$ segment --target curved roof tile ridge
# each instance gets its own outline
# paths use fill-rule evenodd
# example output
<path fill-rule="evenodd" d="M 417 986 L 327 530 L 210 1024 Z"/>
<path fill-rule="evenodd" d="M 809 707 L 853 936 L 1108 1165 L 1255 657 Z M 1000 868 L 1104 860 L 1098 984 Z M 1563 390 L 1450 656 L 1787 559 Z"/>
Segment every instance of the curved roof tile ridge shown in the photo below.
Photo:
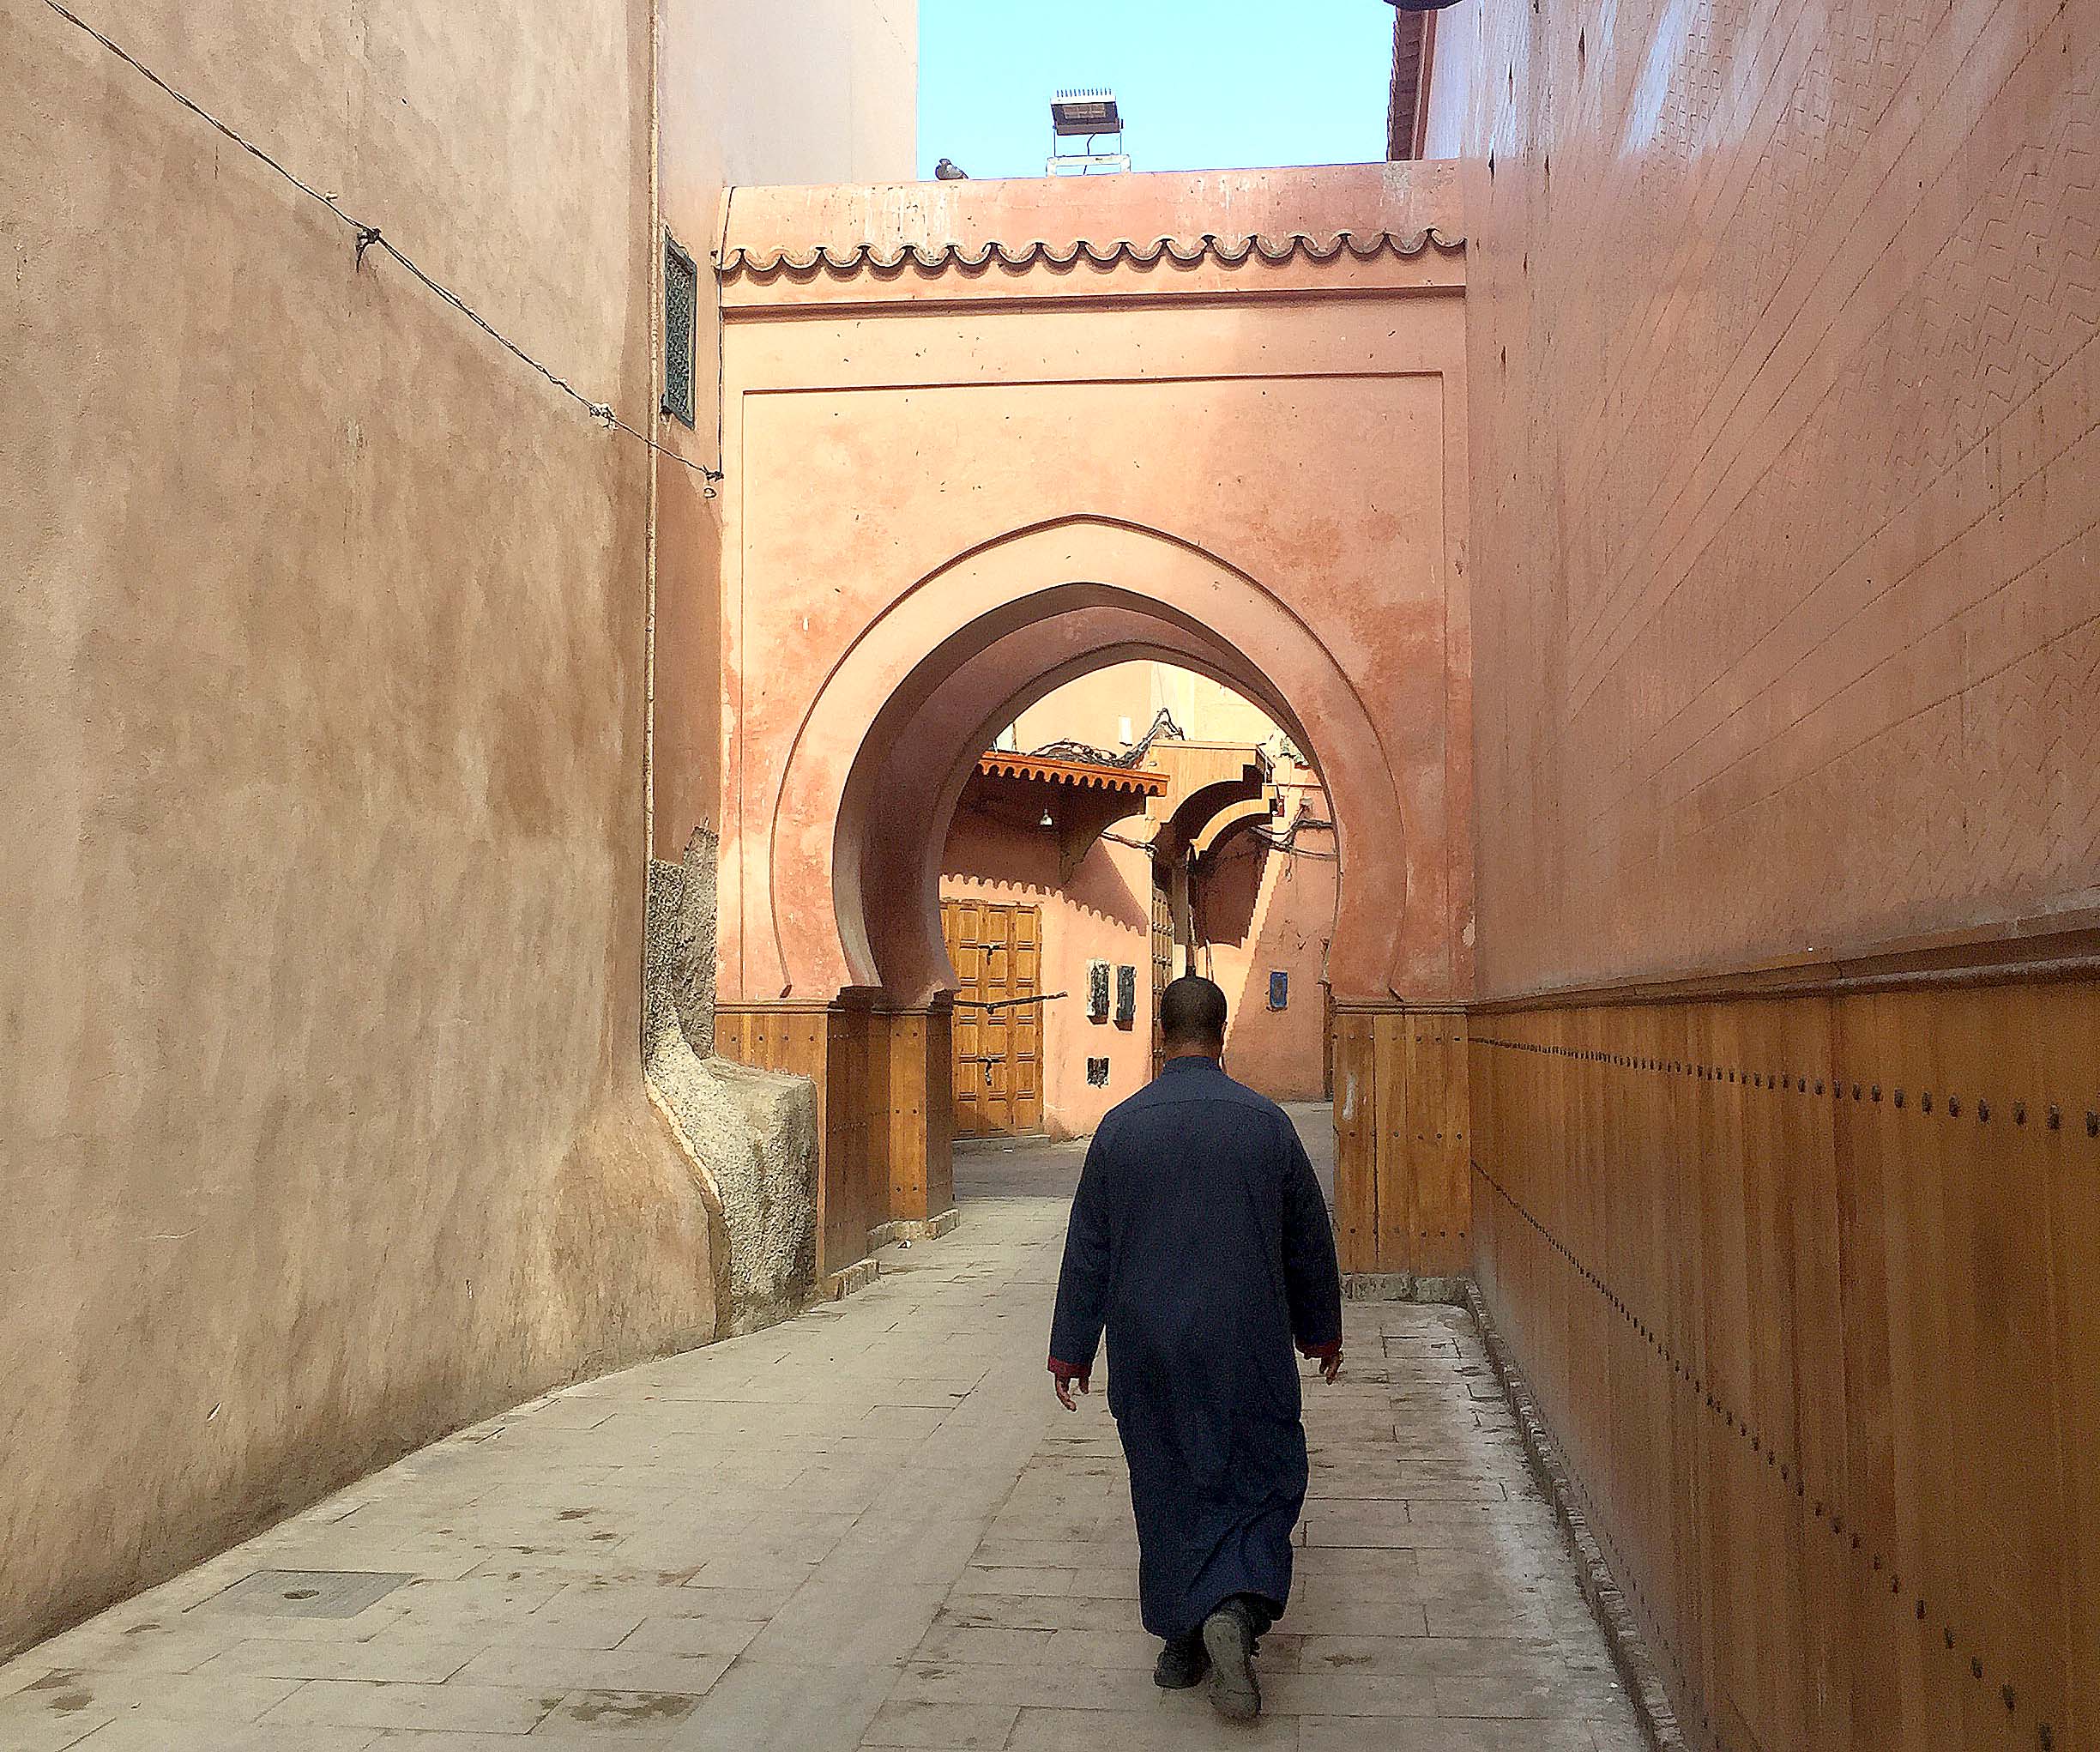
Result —
<path fill-rule="evenodd" d="M 1234 268 L 1256 256 L 1275 266 L 1300 257 L 1318 264 L 1330 262 L 1346 253 L 1365 262 L 1387 254 L 1406 260 L 1433 249 L 1445 255 L 1463 253 L 1467 240 L 1433 226 L 1408 232 L 1338 230 L 1324 239 L 1304 232 L 1230 239 L 1207 233 L 1196 240 L 1162 235 L 1146 243 L 1125 238 L 1102 245 L 1081 239 L 1062 248 L 1041 239 L 1016 247 L 994 239 L 975 249 L 955 242 L 931 247 L 906 244 L 890 252 L 866 242 L 841 251 L 823 245 L 801 253 L 787 247 L 770 251 L 732 248 L 717 263 L 723 278 L 812 280 L 824 271 L 842 276 L 868 273 L 880 278 L 895 278 L 912 268 L 935 273 L 954 268 L 968 275 L 985 272 L 995 263 L 1019 270 L 1042 262 L 1061 270 L 1084 260 L 1102 269 L 1125 263 L 1148 269 L 1168 258 L 1182 266 L 1193 266 L 1208 258 Z"/>

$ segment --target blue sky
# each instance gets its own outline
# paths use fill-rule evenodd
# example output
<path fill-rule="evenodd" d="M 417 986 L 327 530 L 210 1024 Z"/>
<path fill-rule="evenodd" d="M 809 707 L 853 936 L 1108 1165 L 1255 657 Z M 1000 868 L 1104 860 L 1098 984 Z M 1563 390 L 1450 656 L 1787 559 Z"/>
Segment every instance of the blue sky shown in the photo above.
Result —
<path fill-rule="evenodd" d="M 946 155 L 975 177 L 1041 176 L 1050 144 L 1048 100 L 1058 88 L 1110 86 L 1121 100 L 1134 171 L 1360 161 L 1383 159 L 1394 11 L 1380 0 L 920 0 L 919 170 L 923 178 Z"/>

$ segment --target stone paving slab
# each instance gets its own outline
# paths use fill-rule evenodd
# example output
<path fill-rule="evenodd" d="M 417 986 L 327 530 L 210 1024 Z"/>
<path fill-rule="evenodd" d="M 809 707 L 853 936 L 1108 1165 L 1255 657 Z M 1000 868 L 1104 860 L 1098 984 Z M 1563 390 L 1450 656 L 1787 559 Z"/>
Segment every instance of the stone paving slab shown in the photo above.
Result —
<path fill-rule="evenodd" d="M 1260 1648 L 1265 1716 L 1251 1730 L 1220 1722 L 1198 1693 L 1162 1695 L 1149 1681 L 1156 1645 L 1139 1627 L 1128 1483 L 1100 1387 L 1075 1417 L 1057 1409 L 1042 1368 L 1048 1316 L 1078 1148 L 1041 1145 L 958 1151 L 964 1222 L 950 1237 L 887 1248 L 872 1287 L 776 1328 L 543 1397 L 421 1453 L 0 1669 L 0 1747 L 9 1752 L 488 1752 L 496 1748 L 818 1752 L 1126 1752 L 1218 1747 L 1326 1752 L 1635 1752 L 1641 1740 L 1465 1315 L 1450 1308 L 1350 1303 L 1343 1381 L 1306 1385 L 1312 1483 L 1291 1610 Z M 289 1616 L 244 1581 L 262 1571 L 406 1574 L 411 1580 L 346 1617 Z"/>

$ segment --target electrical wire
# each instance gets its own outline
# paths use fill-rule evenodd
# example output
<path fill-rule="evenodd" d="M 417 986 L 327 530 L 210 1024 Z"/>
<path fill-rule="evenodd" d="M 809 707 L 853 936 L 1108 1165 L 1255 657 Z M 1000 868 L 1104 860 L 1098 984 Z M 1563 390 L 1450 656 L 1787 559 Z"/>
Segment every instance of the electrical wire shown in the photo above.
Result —
<path fill-rule="evenodd" d="M 1136 744 L 1119 753 L 1113 753 L 1075 739 L 1061 739 L 1029 752 L 1029 758 L 1075 760 L 1091 764 L 1126 769 L 1140 766 L 1156 742 L 1163 738 L 1178 741 L 1186 740 L 1185 733 L 1176 724 L 1168 710 L 1161 709 L 1144 736 Z"/>
<path fill-rule="evenodd" d="M 1283 833 L 1278 835 L 1256 827 L 1246 831 L 1248 837 L 1268 847 L 1289 855 L 1325 861 L 1338 861 L 1338 853 L 1315 851 L 1300 849 L 1294 843 L 1300 829 L 1333 831 L 1335 825 L 1332 820 L 1302 813 L 1294 818 Z"/>
<path fill-rule="evenodd" d="M 323 207 L 356 233 L 355 265 L 361 268 L 367 249 L 376 248 L 390 257 L 439 299 L 455 309 L 518 359 L 584 408 L 594 420 L 638 440 L 653 453 L 667 456 L 700 474 L 709 484 L 724 479 L 722 471 L 688 459 L 620 418 L 608 404 L 593 401 L 498 329 L 457 293 L 430 275 L 383 233 L 381 227 L 365 224 L 343 209 L 335 197 L 314 188 L 267 151 L 165 80 L 137 57 L 57 0 L 44 0 L 50 9 L 96 42 L 160 91 Z"/>

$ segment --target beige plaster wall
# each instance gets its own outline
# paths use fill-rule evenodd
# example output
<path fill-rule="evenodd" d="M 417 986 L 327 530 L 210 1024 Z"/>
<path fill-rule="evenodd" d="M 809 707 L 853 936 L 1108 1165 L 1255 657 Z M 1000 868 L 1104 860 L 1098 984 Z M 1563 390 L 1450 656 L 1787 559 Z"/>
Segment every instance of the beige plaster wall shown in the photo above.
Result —
<path fill-rule="evenodd" d="M 0 1059 L 1 1653 L 451 1428 L 559 1380 L 713 1333 L 717 1244 L 693 1169 L 649 1103 L 640 1069 L 649 462 L 379 257 L 356 269 L 347 230 L 39 5 L 0 13 L 0 520 L 9 558 L 0 605 Z M 646 429 L 653 412 L 649 5 L 637 0 L 505 16 L 421 0 L 268 14 L 234 0 L 123 0 L 97 19 L 144 60 L 367 219 L 539 357 Z M 716 57 L 714 86 L 680 112 L 681 139 L 715 127 L 746 143 L 832 118 L 824 86 L 794 106 L 734 107 L 755 86 Z M 837 175 L 897 154 L 909 98 L 872 106 L 790 167 Z M 854 57 L 908 82 L 909 7 L 872 3 L 806 22 L 819 41 L 850 11 Z M 803 69 L 774 36 L 781 88 Z"/>
<path fill-rule="evenodd" d="M 658 171 L 661 220 L 700 266 L 694 429 L 667 416 L 657 420 L 658 438 L 679 456 L 712 468 L 721 464 L 719 299 L 709 258 L 719 239 L 724 193 L 736 184 L 867 182 L 912 176 L 916 142 L 917 0 L 782 0 L 759 7 L 744 0 L 660 0 Z M 657 857 L 677 861 L 696 829 L 717 821 L 721 764 L 720 606 L 721 504 L 690 468 L 666 458 L 658 464 L 654 635 L 653 846 Z"/>

